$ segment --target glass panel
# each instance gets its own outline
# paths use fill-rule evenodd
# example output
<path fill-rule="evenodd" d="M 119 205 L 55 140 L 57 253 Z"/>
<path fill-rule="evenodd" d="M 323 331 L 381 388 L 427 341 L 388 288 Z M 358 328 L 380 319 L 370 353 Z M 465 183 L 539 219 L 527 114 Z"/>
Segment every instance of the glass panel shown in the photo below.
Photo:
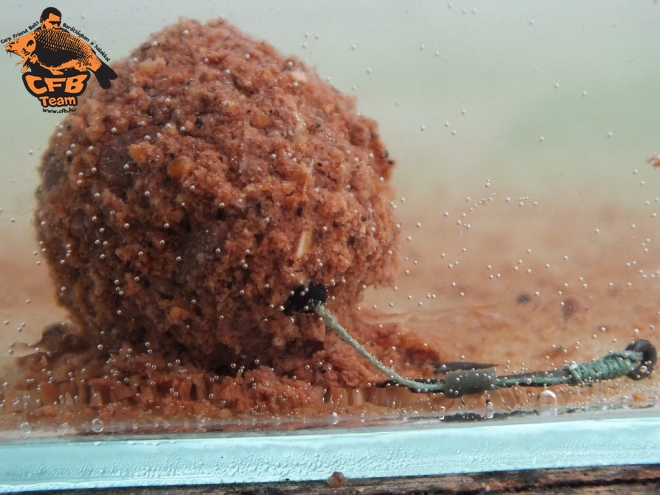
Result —
<path fill-rule="evenodd" d="M 175 437 L 119 436 L 94 437 L 95 441 L 75 441 L 59 438 L 0 445 L 0 490 L 10 491 L 208 484 L 324 480 L 336 488 L 344 477 L 350 483 L 357 478 L 439 475 L 457 473 L 595 466 L 607 466 L 655 464 L 658 460 L 655 446 L 660 428 L 659 419 L 637 411 L 634 417 L 623 415 L 615 420 L 610 414 L 601 412 L 598 419 L 589 419 L 589 413 L 580 415 L 580 419 L 567 421 L 568 416 L 551 423 L 516 419 L 467 425 L 456 423 L 442 425 L 418 423 L 404 427 L 335 428 L 281 433 L 254 433 L 179 435 Z"/>
<path fill-rule="evenodd" d="M 140 7 L 127 3 L 88 7 L 60 1 L 62 26 L 70 31 L 68 58 L 49 62 L 44 54 L 55 42 L 36 23 L 41 12 L 13 6 L 0 21 L 3 43 L 12 43 L 1 77 L 5 93 L 0 136 L 4 180 L 0 185 L 0 291 L 2 384 L 0 427 L 5 438 L 102 434 L 177 433 L 397 425 L 406 421 L 492 419 L 530 413 L 550 422 L 566 412 L 656 407 L 659 387 L 655 375 L 648 376 L 650 353 L 619 355 L 620 373 L 600 362 L 584 369 L 575 366 L 644 340 L 657 344 L 659 255 L 658 122 L 656 27 L 660 10 L 655 3 L 593 2 L 423 3 L 291 3 Z M 417 393 L 395 385 L 315 315 L 291 311 L 294 299 L 313 306 L 326 298 L 328 308 L 349 333 L 387 368 L 412 379 L 451 380 L 450 370 L 479 368 L 452 383 L 462 393 Z M 16 61 L 40 77 L 72 77 L 74 68 L 91 79 L 86 90 L 66 118 L 25 90 Z M 497 389 L 494 376 L 545 371 L 570 384 Z M 591 384 L 587 371 L 624 377 Z M 294 291 L 318 283 L 311 299 Z M 34 62 L 30 35 L 44 60 Z M 642 380 L 625 377 L 634 368 Z"/>

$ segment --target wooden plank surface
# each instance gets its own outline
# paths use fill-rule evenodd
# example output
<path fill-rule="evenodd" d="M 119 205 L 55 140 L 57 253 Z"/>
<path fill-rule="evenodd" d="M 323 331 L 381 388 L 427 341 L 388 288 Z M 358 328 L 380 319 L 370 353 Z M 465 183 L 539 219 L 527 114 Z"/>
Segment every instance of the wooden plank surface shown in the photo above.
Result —
<path fill-rule="evenodd" d="M 393 478 L 346 480 L 343 486 L 330 486 L 336 482 L 343 484 L 341 478 L 325 482 L 244 484 L 234 485 L 210 485 L 187 487 L 134 488 L 106 490 L 37 492 L 43 495 L 71 494 L 118 495 L 297 495 L 305 494 L 318 495 L 338 494 L 381 495 L 393 494 L 410 495 L 445 494 L 509 493 L 526 494 L 624 494 L 629 495 L 660 493 L 660 465 L 640 465 L 634 466 L 515 471 L 430 477 Z"/>

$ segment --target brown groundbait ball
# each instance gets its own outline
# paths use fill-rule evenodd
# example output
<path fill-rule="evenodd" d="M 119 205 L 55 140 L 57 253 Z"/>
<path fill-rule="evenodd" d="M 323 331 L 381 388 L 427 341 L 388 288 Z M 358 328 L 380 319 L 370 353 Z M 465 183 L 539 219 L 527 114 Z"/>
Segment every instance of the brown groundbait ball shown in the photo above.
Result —
<path fill-rule="evenodd" d="M 357 115 L 354 100 L 338 93 L 295 57 L 284 57 L 267 43 L 254 41 L 226 22 L 218 20 L 205 25 L 185 20 L 155 35 L 126 60 L 112 66 L 119 76 L 108 91 L 94 86 L 52 138 L 40 171 L 43 181 L 37 192 L 36 225 L 58 287 L 58 297 L 90 339 L 116 350 L 124 341 L 184 355 L 206 369 L 227 370 L 230 363 L 272 364 L 280 356 L 307 356 L 324 347 L 325 329 L 314 315 L 285 316 L 280 309 L 292 290 L 311 281 L 329 286 L 329 307 L 341 314 L 350 312 L 364 286 L 392 284 L 395 267 L 396 229 L 390 204 L 394 195 L 388 183 L 393 167 L 373 121 Z"/>

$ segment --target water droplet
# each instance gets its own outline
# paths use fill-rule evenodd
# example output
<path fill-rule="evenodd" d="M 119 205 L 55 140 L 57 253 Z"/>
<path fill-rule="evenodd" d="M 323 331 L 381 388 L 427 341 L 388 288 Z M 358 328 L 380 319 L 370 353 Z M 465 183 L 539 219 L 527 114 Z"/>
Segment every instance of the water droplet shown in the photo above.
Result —
<path fill-rule="evenodd" d="M 27 435 L 30 434 L 32 429 L 29 423 L 25 422 L 23 422 L 19 424 L 18 428 L 19 432 L 23 435 Z"/>
<path fill-rule="evenodd" d="M 92 431 L 96 433 L 100 433 L 103 431 L 104 427 L 103 421 L 99 420 L 101 419 L 95 418 L 97 419 L 92 420 L 91 424 L 92 426 Z"/>
<path fill-rule="evenodd" d="M 495 412 L 494 404 L 492 402 L 488 401 L 486 403 L 486 418 L 491 420 L 494 416 Z"/>
<path fill-rule="evenodd" d="M 543 414 L 550 415 L 557 415 L 557 397 L 555 393 L 550 390 L 544 390 L 539 394 L 537 398 L 539 407 L 539 411 Z"/>

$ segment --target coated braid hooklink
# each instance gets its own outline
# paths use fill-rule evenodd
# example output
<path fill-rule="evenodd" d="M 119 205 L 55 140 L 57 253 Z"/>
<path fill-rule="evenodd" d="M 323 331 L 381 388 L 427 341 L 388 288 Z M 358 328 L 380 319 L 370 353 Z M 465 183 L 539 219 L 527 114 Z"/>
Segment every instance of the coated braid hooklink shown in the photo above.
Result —
<path fill-rule="evenodd" d="M 450 397 L 456 397 L 515 386 L 528 386 L 543 387 L 564 384 L 578 386 L 617 378 L 625 376 L 633 380 L 640 380 L 649 376 L 657 359 L 657 349 L 647 340 L 632 341 L 623 351 L 613 351 L 598 359 L 584 363 L 573 363 L 558 370 L 498 376 L 492 368 L 496 365 L 473 363 L 444 363 L 441 368 L 448 369 L 444 379 L 412 379 L 401 376 L 370 353 L 341 326 L 335 317 L 324 305 L 327 298 L 327 288 L 321 284 L 310 283 L 308 287 L 298 287 L 285 302 L 285 312 L 316 313 L 321 317 L 325 325 L 334 331 L 359 354 L 366 359 L 376 368 L 391 378 L 378 386 L 402 386 L 419 393 L 441 393 Z"/>

